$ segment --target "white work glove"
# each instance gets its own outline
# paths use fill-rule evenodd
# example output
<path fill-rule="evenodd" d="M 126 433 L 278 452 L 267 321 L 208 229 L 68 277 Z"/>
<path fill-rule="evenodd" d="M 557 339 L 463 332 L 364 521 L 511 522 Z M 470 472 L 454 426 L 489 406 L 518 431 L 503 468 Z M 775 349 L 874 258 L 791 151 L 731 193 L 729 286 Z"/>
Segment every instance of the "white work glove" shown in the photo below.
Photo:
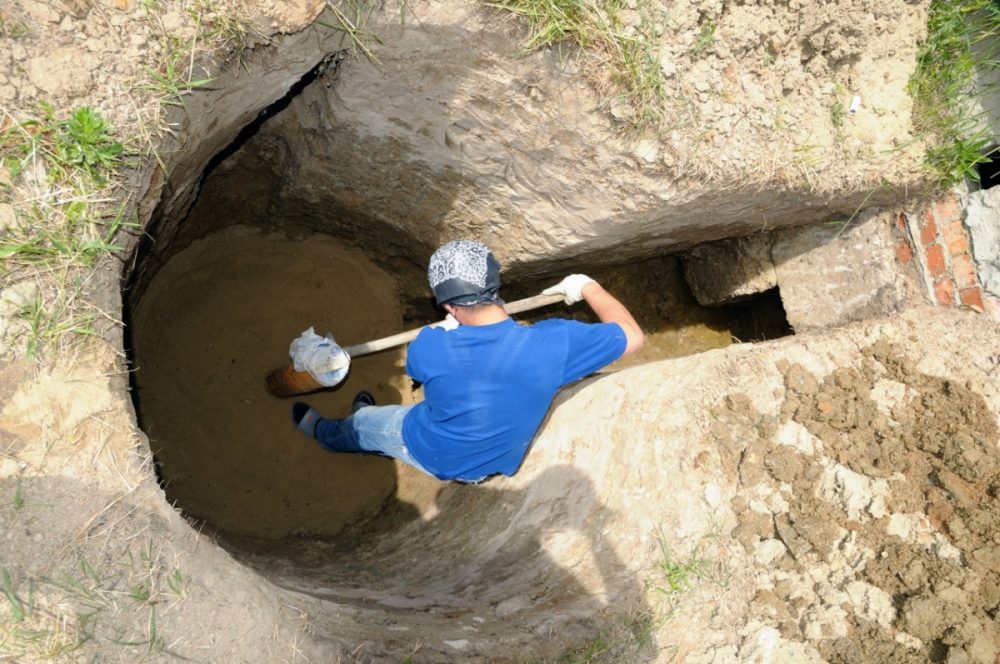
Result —
<path fill-rule="evenodd" d="M 443 321 L 431 325 L 431 327 L 448 331 L 456 329 L 461 325 L 451 314 L 448 314 Z"/>
<path fill-rule="evenodd" d="M 583 300 L 582 290 L 586 285 L 595 281 L 591 278 L 582 274 L 573 274 L 566 277 L 558 284 L 542 291 L 543 294 L 548 295 L 560 294 L 564 296 L 564 301 L 566 305 L 571 305 Z"/>

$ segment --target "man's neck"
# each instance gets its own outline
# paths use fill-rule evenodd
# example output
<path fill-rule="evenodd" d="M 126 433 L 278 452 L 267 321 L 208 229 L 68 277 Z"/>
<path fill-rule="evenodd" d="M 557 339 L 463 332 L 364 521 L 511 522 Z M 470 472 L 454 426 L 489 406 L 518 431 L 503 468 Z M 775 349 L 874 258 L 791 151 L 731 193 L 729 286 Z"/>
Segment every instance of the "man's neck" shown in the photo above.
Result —
<path fill-rule="evenodd" d="M 454 317 L 463 325 L 476 326 L 480 326 L 493 324 L 501 322 L 509 318 L 509 316 L 503 306 L 496 304 L 492 304 L 473 308 L 461 307 L 455 307 Z"/>

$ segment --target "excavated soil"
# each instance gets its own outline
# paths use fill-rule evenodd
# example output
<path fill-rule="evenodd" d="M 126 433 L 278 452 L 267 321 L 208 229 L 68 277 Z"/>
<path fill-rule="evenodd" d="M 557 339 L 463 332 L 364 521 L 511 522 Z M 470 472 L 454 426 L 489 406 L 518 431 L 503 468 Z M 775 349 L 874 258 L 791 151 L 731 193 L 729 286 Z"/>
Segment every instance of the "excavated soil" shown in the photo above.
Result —
<path fill-rule="evenodd" d="M 738 476 L 738 493 L 731 503 L 740 524 L 733 533 L 761 565 L 751 617 L 778 625 L 783 638 L 818 642 L 823 659 L 830 662 L 995 662 L 1000 651 L 1000 442 L 996 420 L 981 396 L 962 384 L 921 373 L 889 344 L 881 340 L 863 351 L 861 367 L 839 369 L 820 380 L 801 365 L 784 362 L 785 394 L 780 417 L 760 417 L 744 395 L 730 395 L 724 415 L 712 427 L 724 449 L 739 450 L 728 455 L 730 471 Z M 740 450 L 742 437 L 755 441 Z M 782 445 L 775 447 L 767 442 L 776 438 Z"/>

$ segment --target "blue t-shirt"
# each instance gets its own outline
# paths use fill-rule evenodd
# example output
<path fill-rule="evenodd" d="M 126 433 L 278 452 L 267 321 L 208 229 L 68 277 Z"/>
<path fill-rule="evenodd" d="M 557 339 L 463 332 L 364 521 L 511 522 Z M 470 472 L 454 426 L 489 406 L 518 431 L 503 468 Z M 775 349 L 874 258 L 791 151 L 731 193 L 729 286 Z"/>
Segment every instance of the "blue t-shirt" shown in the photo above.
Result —
<path fill-rule="evenodd" d="M 541 321 L 532 326 L 521 326 L 511 318 L 488 326 L 464 326 L 448 331 L 438 328 L 424 329 L 408 347 L 406 373 L 424 385 L 425 400 L 415 405 L 403 422 L 403 437 L 409 451 L 422 467 L 440 479 L 476 480 L 497 473 L 513 475 L 519 467 L 531 441 L 559 389 L 611 363 L 623 355 L 627 341 L 623 329 L 615 323 L 591 324 L 559 319 Z"/>

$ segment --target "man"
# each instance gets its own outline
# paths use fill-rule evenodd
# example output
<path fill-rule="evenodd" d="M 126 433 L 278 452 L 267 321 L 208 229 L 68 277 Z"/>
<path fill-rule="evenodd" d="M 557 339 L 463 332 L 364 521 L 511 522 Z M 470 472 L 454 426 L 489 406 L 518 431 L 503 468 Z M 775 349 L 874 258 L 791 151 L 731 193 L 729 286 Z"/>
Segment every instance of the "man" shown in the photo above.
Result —
<path fill-rule="evenodd" d="M 364 390 L 355 398 L 350 416 L 345 419 L 325 419 L 303 402 L 294 403 L 291 415 L 296 426 L 331 452 L 375 453 L 397 458 L 439 479 L 478 482 L 494 474 L 514 475 L 558 390 L 641 348 L 645 336 L 628 310 L 596 282 L 583 274 L 572 274 L 542 293 L 562 295 L 567 306 L 584 299 L 602 323 L 590 324 L 561 319 L 543 320 L 531 326 L 521 326 L 508 316 L 499 297 L 500 266 L 486 245 L 465 239 L 444 244 L 432 256 L 427 273 L 436 301 L 449 313 L 444 323 L 422 331 L 408 347 L 406 373 L 424 386 L 425 400 L 412 406 L 374 406 L 374 399 Z"/>

